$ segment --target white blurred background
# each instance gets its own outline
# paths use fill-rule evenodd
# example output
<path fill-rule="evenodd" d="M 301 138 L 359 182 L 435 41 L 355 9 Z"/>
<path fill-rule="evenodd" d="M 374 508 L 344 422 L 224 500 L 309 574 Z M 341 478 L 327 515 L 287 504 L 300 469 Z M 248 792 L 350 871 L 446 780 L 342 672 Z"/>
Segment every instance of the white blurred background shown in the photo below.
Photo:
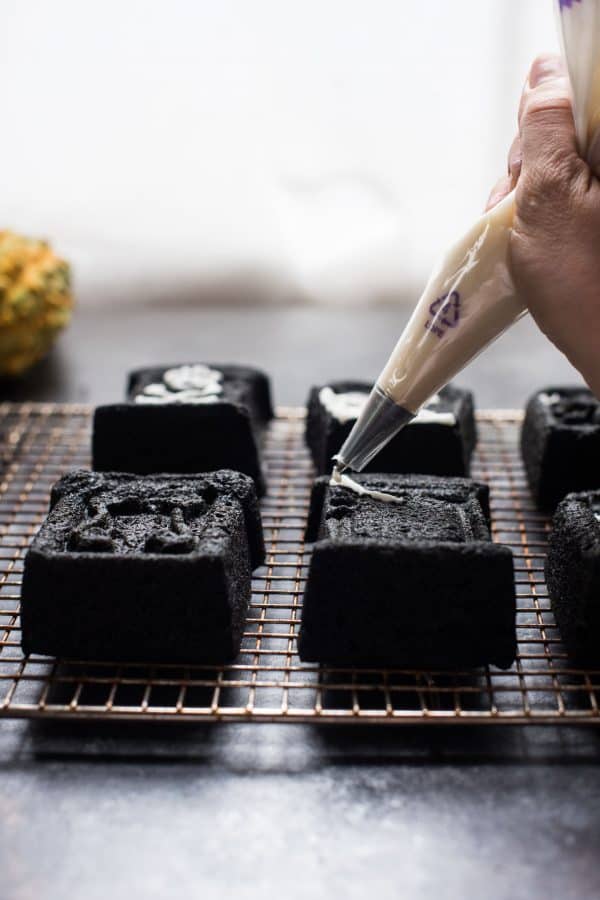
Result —
<path fill-rule="evenodd" d="M 414 300 L 437 257 L 481 209 L 493 180 L 504 171 L 507 148 L 514 134 L 517 101 L 530 62 L 539 51 L 556 49 L 552 0 L 158 0 L 5 0 L 0 5 L 2 116 L 0 180 L 0 226 L 47 237 L 75 264 L 79 297 L 82 303 L 298 301 L 348 303 Z"/>

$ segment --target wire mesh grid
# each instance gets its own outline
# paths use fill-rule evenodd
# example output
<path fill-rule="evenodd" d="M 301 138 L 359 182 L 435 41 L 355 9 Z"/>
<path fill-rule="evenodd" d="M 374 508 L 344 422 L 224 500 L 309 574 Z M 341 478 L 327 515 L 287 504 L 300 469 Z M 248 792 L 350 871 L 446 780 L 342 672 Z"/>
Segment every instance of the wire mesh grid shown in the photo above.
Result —
<path fill-rule="evenodd" d="M 46 514 L 50 486 L 69 468 L 89 465 L 90 409 L 82 406 L 49 404 L 0 404 L 0 647 L 0 717 L 85 720 L 303 722 L 401 724 L 600 723 L 600 671 L 573 669 L 566 656 L 550 609 L 544 580 L 543 563 L 549 526 L 548 519 L 536 511 L 525 482 L 517 442 L 521 414 L 504 410 L 479 414 L 480 437 L 472 475 L 491 484 L 494 540 L 510 545 L 514 553 L 517 596 L 518 657 L 508 672 L 491 667 L 451 673 L 404 670 L 357 670 L 303 665 L 296 654 L 296 642 L 311 548 L 304 544 L 303 533 L 314 472 L 303 442 L 304 411 L 281 408 L 267 435 L 265 450 L 269 487 L 262 508 L 267 554 L 266 565 L 255 573 L 241 654 L 235 662 L 220 669 L 199 665 L 180 667 L 62 661 L 20 652 L 19 594 L 25 550 Z"/>

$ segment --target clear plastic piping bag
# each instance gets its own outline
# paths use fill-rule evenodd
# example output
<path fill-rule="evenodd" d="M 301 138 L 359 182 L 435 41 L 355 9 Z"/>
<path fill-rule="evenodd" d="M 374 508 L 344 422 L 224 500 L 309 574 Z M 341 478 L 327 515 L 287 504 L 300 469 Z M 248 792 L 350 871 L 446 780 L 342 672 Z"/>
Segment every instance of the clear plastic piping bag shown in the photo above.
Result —
<path fill-rule="evenodd" d="M 514 288 L 509 265 L 509 245 L 515 200 L 513 192 L 497 206 L 483 215 L 451 249 L 433 274 L 388 364 L 379 379 L 379 386 L 391 399 L 414 412 L 491 342 L 526 312 Z M 564 55 L 570 78 L 575 119 L 581 155 L 585 157 L 599 138 L 600 112 L 600 0 L 555 0 Z"/>
<path fill-rule="evenodd" d="M 378 381 L 368 404 L 338 457 L 340 464 L 361 470 L 433 395 L 527 311 L 513 285 L 509 262 L 509 244 L 515 209 L 514 192 L 479 218 L 468 232 L 452 246 L 432 276 Z M 563 50 L 571 83 L 574 114 L 581 155 L 586 157 L 600 137 L 600 0 L 553 0 L 557 12 Z"/>

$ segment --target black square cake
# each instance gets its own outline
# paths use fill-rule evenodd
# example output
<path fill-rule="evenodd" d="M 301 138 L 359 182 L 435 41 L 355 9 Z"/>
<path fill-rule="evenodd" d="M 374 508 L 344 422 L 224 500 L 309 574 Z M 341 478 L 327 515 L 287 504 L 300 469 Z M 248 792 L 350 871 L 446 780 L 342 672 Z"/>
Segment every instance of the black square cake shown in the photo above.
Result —
<path fill-rule="evenodd" d="M 529 400 L 521 433 L 521 452 L 529 484 L 537 504 L 542 509 L 552 510 L 561 499 L 571 492 L 600 488 L 600 404 L 589 389 L 581 387 L 550 387 L 537 393 Z"/>
<path fill-rule="evenodd" d="M 414 421 L 395 437 L 389 443 L 366 468 L 367 472 L 389 472 L 463 476 L 469 474 L 471 457 L 477 441 L 473 394 L 450 385 L 441 390 L 424 408 Z M 306 440 L 318 473 L 325 474 L 331 471 L 333 456 L 338 453 L 349 434 L 369 395 L 372 385 L 366 382 L 342 381 L 312 388 L 309 396 L 306 432 Z"/>
<path fill-rule="evenodd" d="M 229 471 L 193 476 L 151 476 L 77 471 L 64 477 L 53 489 L 50 510 L 25 559 L 21 609 L 23 652 L 89 660 L 110 660 L 177 663 L 220 662 L 232 659 L 239 650 L 251 586 L 251 571 L 264 561 L 264 546 L 254 484 L 248 476 Z"/>
<path fill-rule="evenodd" d="M 600 664 L 600 491 L 568 495 L 559 505 L 555 512 L 546 565 L 546 576 L 548 591 L 553 611 L 564 643 L 571 657 L 579 662 L 594 665 Z"/>
<path fill-rule="evenodd" d="M 92 444 L 93 468 L 99 471 L 116 471 L 146 474 L 162 472 L 177 473 L 207 472 L 225 468 L 245 473 L 254 479 L 259 493 L 265 492 L 259 452 L 265 427 L 273 415 L 268 377 L 263 373 L 247 367 L 217 364 L 190 364 L 139 370 L 130 373 L 126 402 L 98 407 L 95 412 Z"/>
<path fill-rule="evenodd" d="M 515 598 L 511 549 L 491 542 L 489 524 L 488 487 L 465 479 L 386 474 L 352 476 L 361 489 L 378 492 L 376 499 L 321 478 L 314 485 L 306 540 L 315 541 L 304 599 L 299 645 L 302 660 L 346 666 L 390 666 L 398 668 L 442 669 L 479 666 L 490 663 L 502 667 L 510 666 L 516 654 Z"/>

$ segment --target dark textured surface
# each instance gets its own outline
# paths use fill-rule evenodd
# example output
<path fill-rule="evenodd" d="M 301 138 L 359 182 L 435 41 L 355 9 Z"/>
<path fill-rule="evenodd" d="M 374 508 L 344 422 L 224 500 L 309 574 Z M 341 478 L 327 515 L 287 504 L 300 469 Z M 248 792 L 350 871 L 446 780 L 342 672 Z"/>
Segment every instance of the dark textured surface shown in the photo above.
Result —
<path fill-rule="evenodd" d="M 573 660 L 597 667 L 600 663 L 600 523 L 596 517 L 600 512 L 600 491 L 570 495 L 559 504 L 555 513 L 546 566 L 547 587 L 553 610 L 563 640 Z"/>
<path fill-rule="evenodd" d="M 399 668 L 468 668 L 491 663 L 505 668 L 511 665 L 516 653 L 515 606 L 511 549 L 492 543 L 484 511 L 488 489 L 463 479 L 389 475 L 356 475 L 355 480 L 363 487 L 402 498 L 400 503 L 388 503 L 361 496 L 345 487 L 328 485 L 324 477 L 315 488 L 307 537 L 316 539 L 305 592 L 298 652 L 303 660 L 340 665 L 386 665 Z"/>
<path fill-rule="evenodd" d="M 397 472 L 463 476 L 469 473 L 470 461 L 476 442 L 476 428 L 474 414 L 474 400 L 472 392 L 449 386 L 439 391 L 440 402 L 431 408 L 434 412 L 454 414 L 456 422 L 453 426 L 434 423 L 415 423 L 401 431 L 377 456 L 366 468 L 366 472 Z M 323 474 L 331 470 L 333 457 L 340 449 L 356 421 L 340 422 L 324 407 L 319 398 L 322 387 L 329 387 L 336 393 L 355 392 L 370 393 L 372 383 L 361 381 L 338 381 L 312 388 L 308 397 L 307 410 L 306 440 L 318 473 Z"/>
<path fill-rule="evenodd" d="M 552 510 L 560 500 L 569 493 L 600 487 L 600 404 L 589 390 L 578 387 L 549 387 L 533 395 L 528 402 L 521 437 L 521 450 L 530 487 L 540 509 Z M 556 396 L 556 402 L 544 403 L 544 396 Z"/>
<path fill-rule="evenodd" d="M 281 895 L 294 900 L 328 900 L 336 896 L 359 900 L 372 893 L 379 900 L 452 898 L 597 900 L 600 884 L 597 856 L 600 833 L 600 737 L 593 731 L 542 729 L 320 729 L 307 726 L 233 726 L 198 728 L 34 726 L 5 722 L 0 729 L 0 756 L 3 778 L 0 827 L 3 896 L 10 900 L 26 900 L 43 892 L 44 900 L 74 897 L 90 900 L 182 897 L 228 900 L 234 895 L 247 900 Z"/>
<path fill-rule="evenodd" d="M 262 428 L 273 415 L 268 378 L 259 370 L 233 365 L 209 364 L 223 374 L 223 401 L 209 404 L 145 405 L 134 404 L 135 397 L 149 384 L 162 381 L 163 374 L 171 365 L 136 370 L 128 375 L 127 402 L 101 406 L 95 411 L 92 448 L 94 467 L 102 471 L 122 471 L 143 474 L 160 472 L 189 473 L 229 468 L 246 473 L 255 480 L 259 492 L 264 492 L 264 480 L 261 469 L 259 451 Z"/>
<path fill-rule="evenodd" d="M 141 894 L 149 900 L 170 900 L 175 893 L 192 898 L 255 900 L 280 895 L 293 900 L 329 900 L 333 896 L 361 900 L 370 893 L 380 900 L 461 900 L 484 897 L 488 900 L 596 900 L 600 894 L 600 729 L 559 728 L 327 728 L 255 725 L 194 727 L 39 725 L 5 720 L 0 723 L 0 868 L 3 899 L 12 900 L 83 898 L 87 900 L 128 900 Z M 80 309 L 54 356 L 21 382 L 2 384 L 3 398 L 108 403 L 120 396 L 126 372 L 134 366 L 204 357 L 232 358 L 258 364 L 272 375 L 277 402 L 302 404 L 310 384 L 327 382 L 350 370 L 366 380 L 376 377 L 410 311 L 407 307 L 365 310 L 327 309 L 204 309 L 166 305 L 162 308 Z M 526 318 L 467 369 L 461 381 L 475 390 L 478 406 L 518 406 L 543 383 L 576 381 L 574 372 Z"/>
<path fill-rule="evenodd" d="M 131 475 L 89 473 L 83 470 L 64 477 L 53 489 L 51 510 L 25 559 L 21 609 L 23 649 L 27 652 L 87 660 L 135 660 L 150 662 L 219 662 L 233 658 L 239 649 L 250 591 L 251 570 L 265 559 L 260 519 L 252 480 L 236 472 L 220 472 L 204 476 L 154 476 L 142 478 Z"/>

